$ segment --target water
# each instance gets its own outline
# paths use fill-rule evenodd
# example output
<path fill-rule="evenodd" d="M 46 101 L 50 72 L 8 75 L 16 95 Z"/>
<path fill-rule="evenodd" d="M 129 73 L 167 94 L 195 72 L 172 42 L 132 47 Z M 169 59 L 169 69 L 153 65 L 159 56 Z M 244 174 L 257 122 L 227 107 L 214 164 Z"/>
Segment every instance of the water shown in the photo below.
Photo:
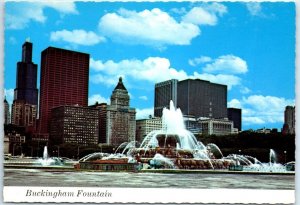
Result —
<path fill-rule="evenodd" d="M 133 188 L 197 188 L 214 189 L 218 188 L 241 189 L 270 189 L 295 190 L 295 175 L 261 175 L 227 174 L 204 174 L 200 173 L 194 174 L 173 174 L 151 173 L 134 173 L 118 172 L 114 173 L 110 172 L 84 172 L 62 171 L 34 169 L 12 169 L 4 168 L 4 186 L 39 186 L 90 187 L 118 187 L 122 188 L 126 187 Z"/>
<path fill-rule="evenodd" d="M 162 155 L 157 153 L 157 155 L 156 153 L 152 160 L 150 160 L 150 165 L 154 165 L 158 167 L 161 166 L 163 166 L 169 168 L 175 168 L 174 162 L 171 160 L 167 158 Z"/>
<path fill-rule="evenodd" d="M 272 149 L 270 149 L 269 158 L 269 163 L 271 164 L 272 163 L 276 163 L 276 154 L 274 150 Z"/>
<path fill-rule="evenodd" d="M 165 108 L 163 109 L 162 122 L 162 129 L 153 131 L 146 136 L 141 144 L 140 148 L 145 148 L 143 149 L 159 147 L 158 146 L 158 137 L 163 135 L 164 137 L 165 135 L 165 143 L 162 147 L 167 147 L 166 140 L 167 142 L 168 137 L 171 137 L 176 138 L 177 142 L 176 148 L 179 149 L 189 150 L 202 149 L 206 149 L 206 147 L 201 145 L 197 140 L 194 135 L 185 128 L 183 117 L 181 110 L 179 108 L 175 108 L 173 103 L 174 102 L 170 101 L 170 107 L 169 109 Z"/>

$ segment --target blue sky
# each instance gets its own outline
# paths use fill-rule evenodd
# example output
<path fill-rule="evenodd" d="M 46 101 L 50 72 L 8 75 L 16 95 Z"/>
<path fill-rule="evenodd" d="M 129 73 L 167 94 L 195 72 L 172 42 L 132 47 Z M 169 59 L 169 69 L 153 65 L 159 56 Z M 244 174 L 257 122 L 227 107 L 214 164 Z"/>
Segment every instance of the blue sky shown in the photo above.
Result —
<path fill-rule="evenodd" d="M 291 2 L 269 2 L 259 3 L 223 2 L 215 3 L 192 2 L 143 3 L 127 2 L 114 3 L 104 2 L 66 2 L 62 3 L 40 2 L 6 2 L 5 7 L 5 73 L 4 84 L 6 96 L 11 105 L 16 82 L 16 63 L 21 60 L 21 47 L 28 37 L 33 44 L 33 61 L 38 64 L 40 70 L 40 52 L 50 46 L 90 53 L 89 105 L 96 101 L 109 103 L 110 96 L 118 81 L 119 76 L 123 77 L 125 85 L 130 94 L 131 99 L 130 103 L 137 111 L 137 119 L 143 118 L 153 113 L 154 99 L 154 87 L 155 83 L 174 78 L 181 80 L 188 78 L 198 78 L 217 83 L 226 84 L 228 88 L 228 107 L 242 108 L 243 129 L 272 128 L 281 128 L 283 123 L 285 105 L 295 105 L 295 5 Z"/>

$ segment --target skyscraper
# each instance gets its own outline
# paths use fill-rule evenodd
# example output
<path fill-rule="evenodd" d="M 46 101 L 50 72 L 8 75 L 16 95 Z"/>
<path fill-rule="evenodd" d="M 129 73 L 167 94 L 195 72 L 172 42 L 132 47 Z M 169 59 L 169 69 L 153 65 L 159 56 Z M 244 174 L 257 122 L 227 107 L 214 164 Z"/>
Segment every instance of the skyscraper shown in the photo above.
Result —
<path fill-rule="evenodd" d="M 11 123 L 18 126 L 24 126 L 26 127 L 31 126 L 35 126 L 35 124 L 37 113 L 38 98 L 37 79 L 37 64 L 32 63 L 32 50 L 33 44 L 27 41 L 22 45 L 22 60 L 17 63 L 16 82 L 16 87 L 14 90 L 14 100 L 12 106 L 12 110 Z"/>
<path fill-rule="evenodd" d="M 98 142 L 104 144 L 102 143 L 106 143 L 106 139 L 107 119 L 107 103 L 100 103 L 100 105 L 97 101 L 94 105 L 88 106 L 90 107 L 98 109 L 99 119 L 99 135 Z"/>
<path fill-rule="evenodd" d="M 242 110 L 237 108 L 228 108 L 227 111 L 228 115 L 228 119 L 232 121 L 233 121 L 234 128 L 237 128 L 239 132 L 240 130 L 241 132 L 242 122 Z"/>
<path fill-rule="evenodd" d="M 74 51 L 51 47 L 49 47 L 41 52 L 41 68 L 40 91 L 39 129 L 36 131 L 40 134 L 48 133 L 51 109 L 58 106 L 67 105 L 72 105 L 87 106 L 88 102 L 88 91 L 89 69 L 89 54 Z"/>
<path fill-rule="evenodd" d="M 130 98 L 128 92 L 123 83 L 121 76 L 118 83 L 113 92 L 111 96 L 111 105 L 107 106 L 106 110 L 107 112 L 107 120 L 106 127 L 107 125 L 106 138 L 106 143 L 113 145 L 118 146 L 124 142 L 129 142 L 135 140 L 136 125 L 135 116 L 136 113 L 134 108 L 130 108 L 129 105 Z"/>
<path fill-rule="evenodd" d="M 10 113 L 9 104 L 6 99 L 5 97 L 4 102 L 4 124 L 10 124 Z"/>
<path fill-rule="evenodd" d="M 157 118 L 162 116 L 162 112 L 161 110 L 165 107 L 169 107 L 170 100 L 173 100 L 175 107 L 179 107 L 184 115 L 191 115 L 196 117 L 221 118 L 227 118 L 227 86 L 206 81 L 198 79 L 189 79 L 181 81 L 174 80 L 162 82 L 155 85 L 155 91 L 154 114 Z"/>
<path fill-rule="evenodd" d="M 27 127 L 32 126 L 30 127 L 35 127 L 36 120 L 37 114 L 37 107 L 38 106 L 27 103 L 23 100 L 14 100 L 14 102 L 12 106 L 12 114 L 11 123 L 18 126 L 23 126 Z"/>
<path fill-rule="evenodd" d="M 18 62 L 17 64 L 16 83 L 16 87 L 14 90 L 14 100 L 23 100 L 27 103 L 33 105 L 37 105 L 38 103 L 38 99 L 37 78 L 37 64 L 32 63 L 32 43 L 28 42 L 25 42 L 22 47 L 22 61 Z"/>
<path fill-rule="evenodd" d="M 177 88 L 178 80 L 173 79 L 171 80 L 170 80 L 162 82 L 155 84 L 155 88 L 154 105 L 154 116 L 159 117 L 163 116 L 162 115 L 162 111 L 164 107 L 169 108 L 170 100 L 172 100 L 174 104 L 175 107 L 177 107 Z"/>
<path fill-rule="evenodd" d="M 68 143 L 77 144 L 81 146 L 96 145 L 98 144 L 99 126 L 98 119 L 99 121 L 99 114 L 98 109 L 90 107 L 74 106 L 59 106 L 51 110 L 51 120 L 49 132 L 50 133 L 49 140 L 52 144 L 57 144 Z"/>
<path fill-rule="evenodd" d="M 284 114 L 284 126 L 286 130 L 285 131 L 286 133 L 291 134 L 295 134 L 295 106 L 286 106 Z"/>

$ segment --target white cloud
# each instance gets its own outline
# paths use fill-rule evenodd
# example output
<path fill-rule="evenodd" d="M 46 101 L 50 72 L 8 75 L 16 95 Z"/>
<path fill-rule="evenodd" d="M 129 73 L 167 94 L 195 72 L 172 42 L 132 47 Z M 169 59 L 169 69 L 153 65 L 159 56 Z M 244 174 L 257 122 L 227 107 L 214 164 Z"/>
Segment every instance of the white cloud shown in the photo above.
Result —
<path fill-rule="evenodd" d="M 257 2 L 250 2 L 246 3 L 246 6 L 250 14 L 254 16 L 259 16 L 263 15 L 262 10 L 261 3 Z"/>
<path fill-rule="evenodd" d="M 241 85 L 240 92 L 243 94 L 247 94 L 251 92 L 251 91 L 248 87 L 242 86 Z"/>
<path fill-rule="evenodd" d="M 159 57 L 150 57 L 143 60 L 132 59 L 128 60 L 128 59 L 117 62 L 110 60 L 105 62 L 91 58 L 90 63 L 90 68 L 97 73 L 91 75 L 91 82 L 96 83 L 100 83 L 108 85 L 115 85 L 117 79 L 121 76 L 128 78 L 135 81 L 145 81 L 153 83 L 161 82 L 166 80 L 173 79 L 183 80 L 189 78 L 194 79 L 198 78 L 209 81 L 215 83 L 223 84 L 227 85 L 229 90 L 234 86 L 241 84 L 241 78 L 234 75 L 222 74 L 218 74 L 202 73 L 194 72 L 193 75 L 189 75 L 183 70 L 176 69 L 171 67 L 171 63 L 168 59 Z"/>
<path fill-rule="evenodd" d="M 197 25 L 209 25 L 213 26 L 217 24 L 218 19 L 218 15 L 221 16 L 225 13 L 227 12 L 227 8 L 223 5 L 218 3 L 215 3 L 211 4 L 205 4 L 201 7 L 195 7 L 190 10 L 187 14 L 182 17 L 182 21 L 187 23 L 191 23 Z"/>
<path fill-rule="evenodd" d="M 247 125 L 256 124 L 280 123 L 284 123 L 284 111 L 286 106 L 295 104 L 294 100 L 282 98 L 274 96 L 250 95 L 252 96 L 242 98 L 241 100 L 236 99 L 232 99 L 232 100 L 228 102 L 228 106 L 231 107 L 242 108 L 242 116 L 243 124 Z"/>
<path fill-rule="evenodd" d="M 222 84 L 227 85 L 229 90 L 234 86 L 241 84 L 241 78 L 238 77 L 233 75 L 218 74 L 216 75 L 206 73 L 200 74 L 196 72 L 195 71 L 193 76 L 190 76 L 190 78 L 199 78 L 203 80 L 207 80 L 214 83 Z"/>
<path fill-rule="evenodd" d="M 266 124 L 266 121 L 261 117 L 243 117 L 242 119 L 244 124 L 248 125 L 255 124 Z"/>
<path fill-rule="evenodd" d="M 103 84 L 109 87 L 110 86 L 115 86 L 117 82 L 117 80 L 119 76 L 115 75 L 116 76 L 108 76 L 104 74 L 94 74 L 90 76 L 90 80 L 92 83 L 99 84 Z"/>
<path fill-rule="evenodd" d="M 69 31 L 64 29 L 64 30 L 53 32 L 51 32 L 50 36 L 50 40 L 53 41 L 64 41 L 69 43 L 81 45 L 85 45 L 89 46 L 90 45 L 94 45 L 99 43 L 105 41 L 105 38 L 97 35 L 97 34 L 91 31 L 79 30 L 75 30 Z"/>
<path fill-rule="evenodd" d="M 6 7 L 5 25 L 6 29 L 22 29 L 24 28 L 32 21 L 43 23 L 45 22 L 47 18 L 44 13 L 44 9 L 48 7 L 53 9 L 57 11 L 62 15 L 67 14 L 77 14 L 76 6 L 74 2 L 70 1 L 65 2 L 55 1 L 46 1 L 42 2 L 7 2 Z"/>
<path fill-rule="evenodd" d="M 186 8 L 184 7 L 180 7 L 182 8 L 172 8 L 170 11 L 174 13 L 182 15 L 187 13 Z"/>
<path fill-rule="evenodd" d="M 146 96 L 140 96 L 139 99 L 147 101 L 148 99 L 148 97 Z"/>
<path fill-rule="evenodd" d="M 229 55 L 223 55 L 218 57 L 214 59 L 208 56 L 201 56 L 197 58 L 191 59 L 188 60 L 189 65 L 194 66 L 202 65 L 202 73 L 194 72 L 193 76 L 188 76 L 191 78 L 198 78 L 216 83 L 224 84 L 227 85 L 229 90 L 234 86 L 239 85 L 241 86 L 241 93 L 248 93 L 251 91 L 242 85 L 242 79 L 236 75 L 239 74 L 247 73 L 248 69 L 247 62 L 239 57 L 231 54 Z"/>
<path fill-rule="evenodd" d="M 91 69 L 100 73 L 92 75 L 91 80 L 95 83 L 109 83 L 110 78 L 114 85 L 116 80 L 120 76 L 129 77 L 135 80 L 146 81 L 155 83 L 171 79 L 178 79 L 180 80 L 185 79 L 188 77 L 184 70 L 180 70 L 178 71 L 170 66 L 170 62 L 167 58 L 154 57 L 150 57 L 144 60 L 130 59 L 132 60 L 123 60 L 119 62 L 115 62 L 111 60 L 104 62 L 97 60 L 91 59 Z"/>
<path fill-rule="evenodd" d="M 187 23 L 191 23 L 197 25 L 216 25 L 217 21 L 217 17 L 215 14 L 211 13 L 204 9 L 200 7 L 194 7 L 184 16 L 183 17 L 182 21 Z"/>
<path fill-rule="evenodd" d="M 4 94 L 6 98 L 6 99 L 10 105 L 13 103 L 14 93 L 14 89 L 4 89 Z"/>
<path fill-rule="evenodd" d="M 228 74 L 235 74 L 246 73 L 248 70 L 246 61 L 245 61 L 239 57 L 232 55 L 223 55 L 214 60 L 212 63 L 208 64 L 207 63 L 203 69 L 204 72 L 213 73 L 217 73 L 222 72 L 223 74 L 227 73 Z"/>
<path fill-rule="evenodd" d="M 101 103 L 105 103 L 110 104 L 110 99 L 108 98 L 106 98 L 98 94 L 97 94 L 90 96 L 88 99 L 89 105 L 94 105 L 96 102 Z"/>
<path fill-rule="evenodd" d="M 47 7 L 52 8 L 63 14 L 78 14 L 75 3 L 71 1 L 63 1 L 58 0 L 54 1 L 46 1 L 40 2 L 40 5 L 44 7 Z"/>
<path fill-rule="evenodd" d="M 231 108 L 241 108 L 242 106 L 241 107 L 241 102 L 240 101 L 236 99 L 233 99 L 227 103 L 227 106 Z"/>
<path fill-rule="evenodd" d="M 205 4 L 204 7 L 211 12 L 212 12 L 219 15 L 219 16 L 223 16 L 223 14 L 227 13 L 227 7 L 222 4 L 215 2 L 211 3 L 213 4 Z"/>
<path fill-rule="evenodd" d="M 90 67 L 95 70 L 97 71 L 101 71 L 105 69 L 104 66 L 103 62 L 100 60 L 95 60 L 92 58 L 90 58 Z"/>
<path fill-rule="evenodd" d="M 287 99 L 271 96 L 253 95 L 246 98 L 243 99 L 243 100 L 245 104 L 249 105 L 255 109 L 256 110 L 261 112 L 265 112 L 266 111 L 270 113 L 275 111 L 281 111 L 283 112 L 286 105 L 290 104 L 294 104 L 293 100 L 285 100 Z"/>
<path fill-rule="evenodd" d="M 212 58 L 207 56 L 200 56 L 202 57 L 191 59 L 189 59 L 188 63 L 190 64 L 188 65 L 195 66 L 196 66 L 200 64 L 207 63 L 212 61 Z"/>
<path fill-rule="evenodd" d="M 150 10 L 144 10 L 140 12 L 132 11 L 124 9 L 120 9 L 117 13 L 107 13 L 100 19 L 99 24 L 99 29 L 103 34 L 112 38 L 115 40 L 123 42 L 128 42 L 144 44 L 149 44 L 158 46 L 165 45 L 189 45 L 192 39 L 200 34 L 200 30 L 197 25 L 189 23 L 182 22 L 178 22 L 172 17 L 167 13 L 157 8 Z"/>
<path fill-rule="evenodd" d="M 154 116 L 154 108 L 147 108 L 143 109 L 136 109 L 136 119 L 148 119 L 149 117 L 149 115 Z"/>

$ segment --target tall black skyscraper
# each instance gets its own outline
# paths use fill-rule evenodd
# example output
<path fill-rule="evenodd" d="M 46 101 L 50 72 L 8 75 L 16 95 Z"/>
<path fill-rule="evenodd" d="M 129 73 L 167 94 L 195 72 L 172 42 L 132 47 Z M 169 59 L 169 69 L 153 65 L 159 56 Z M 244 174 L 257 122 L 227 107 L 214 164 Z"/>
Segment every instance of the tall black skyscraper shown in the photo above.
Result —
<path fill-rule="evenodd" d="M 169 107 L 170 100 L 173 100 L 175 106 L 180 108 L 184 115 L 192 115 L 196 117 L 221 118 L 227 118 L 227 86 L 210 82 L 198 79 L 188 79 L 180 81 L 176 80 L 171 80 L 163 82 L 157 83 L 155 86 L 154 114 L 157 118 L 162 116 L 162 109 L 165 107 Z"/>
<path fill-rule="evenodd" d="M 168 108 L 169 108 L 170 100 L 172 100 L 174 104 L 175 107 L 177 107 L 177 88 L 178 80 L 177 80 L 174 79 L 170 80 L 162 82 L 155 84 L 155 88 L 154 105 L 154 116 L 162 117 L 162 112 L 165 107 Z"/>
<path fill-rule="evenodd" d="M 22 61 L 18 62 L 17 64 L 16 83 L 16 87 L 14 90 L 14 100 L 23 100 L 27 103 L 33 105 L 37 105 L 38 103 L 38 99 L 37 78 L 37 64 L 32 63 L 32 43 L 26 41 L 23 45 L 22 48 Z"/>
<path fill-rule="evenodd" d="M 218 84 L 203 80 L 197 79 L 186 79 L 178 82 L 177 95 L 177 105 L 181 110 L 183 114 L 188 115 L 193 115 L 196 117 L 205 117 L 218 119 L 219 118 L 227 118 L 227 86 L 225 85 Z"/>
<path fill-rule="evenodd" d="M 242 110 L 237 108 L 227 108 L 228 115 L 228 119 L 232 121 L 233 121 L 234 124 L 234 128 L 237 128 L 239 132 L 240 130 L 241 132 L 242 124 Z"/>

